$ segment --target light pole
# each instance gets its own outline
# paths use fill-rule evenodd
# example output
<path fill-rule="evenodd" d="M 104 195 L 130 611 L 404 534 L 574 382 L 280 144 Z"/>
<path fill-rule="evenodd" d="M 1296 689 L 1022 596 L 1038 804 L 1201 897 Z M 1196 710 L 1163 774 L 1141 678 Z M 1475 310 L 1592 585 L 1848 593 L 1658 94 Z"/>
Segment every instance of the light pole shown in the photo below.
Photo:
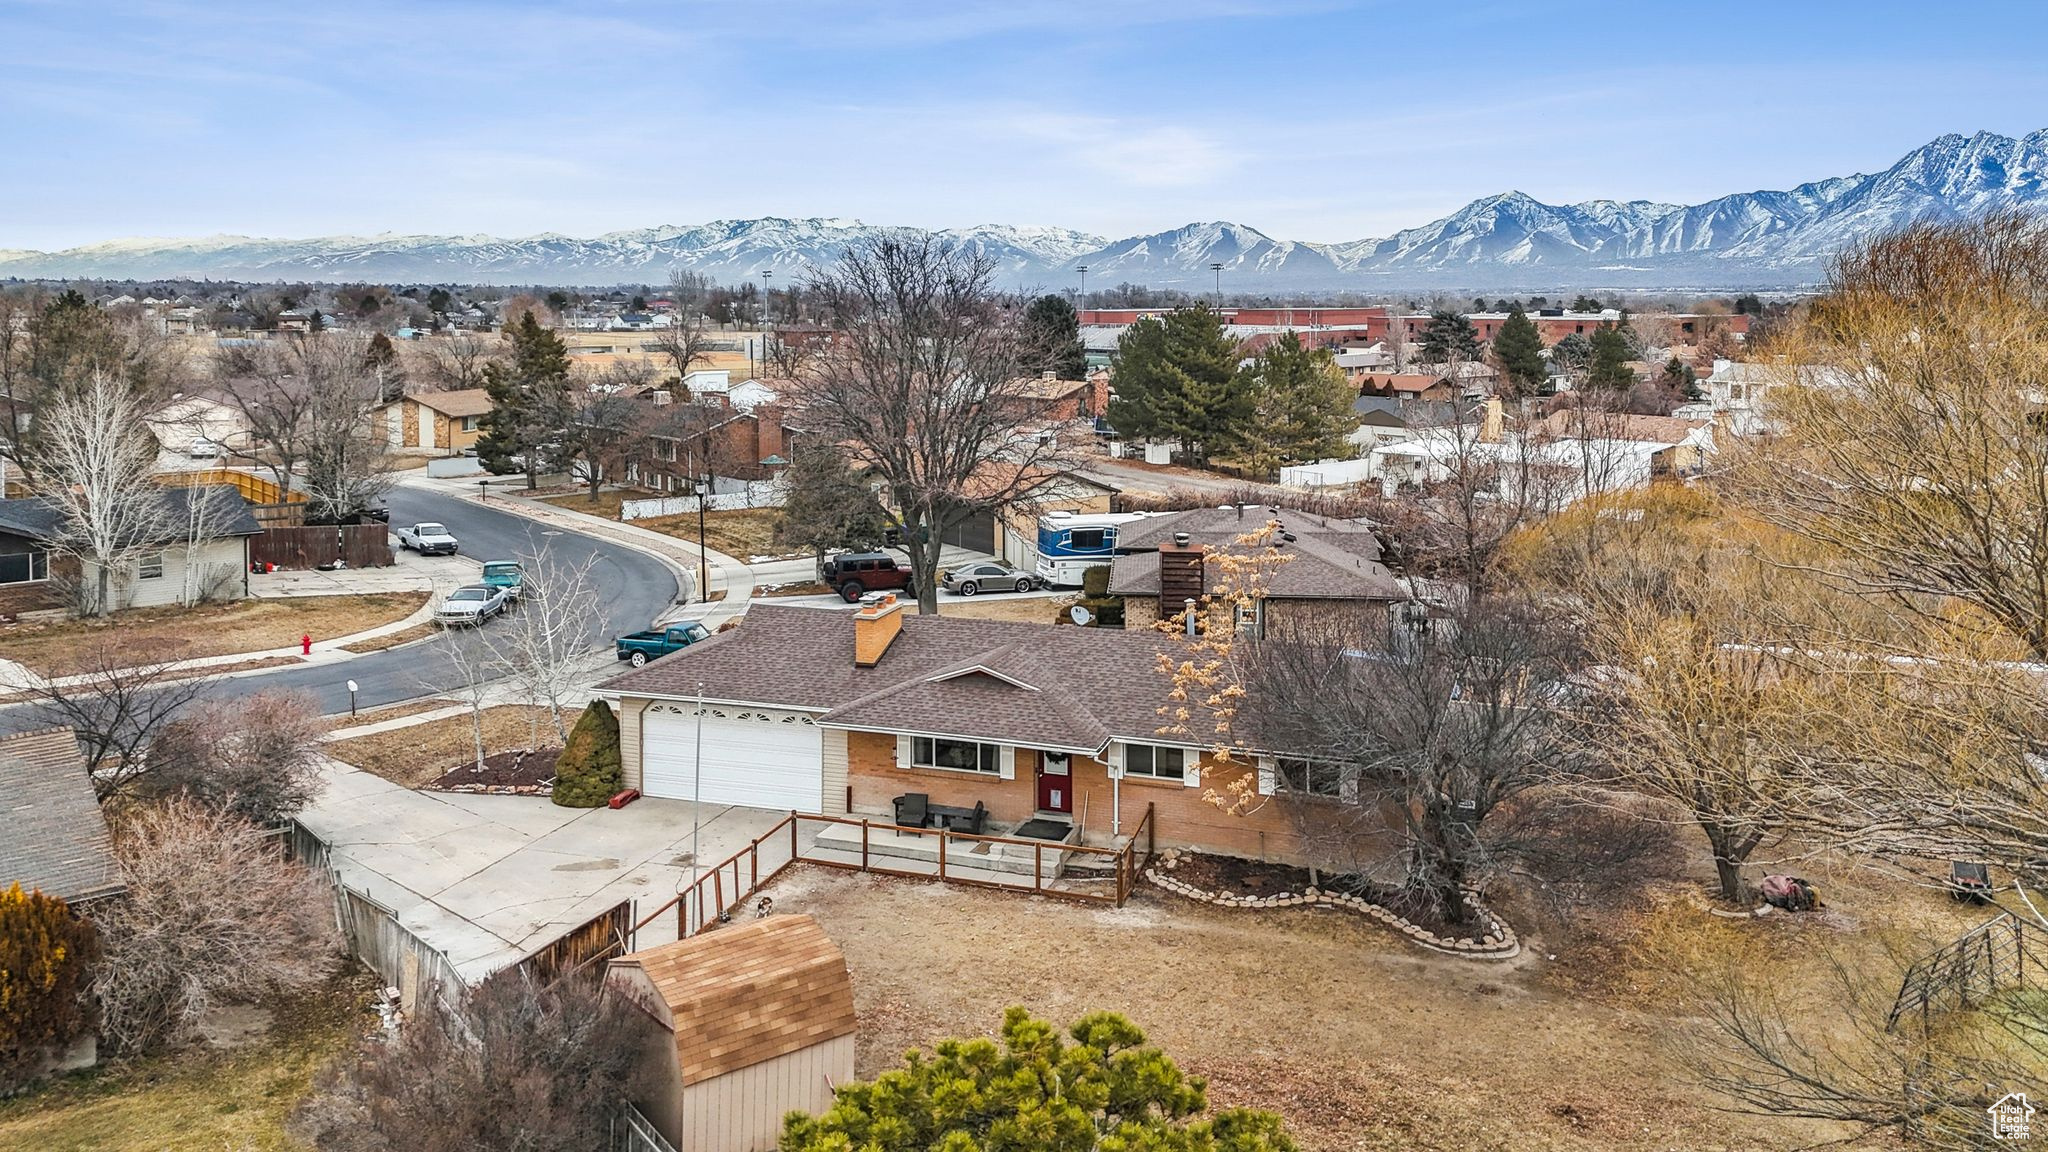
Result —
<path fill-rule="evenodd" d="M 764 269 L 760 272 L 763 298 L 763 320 L 761 336 L 761 370 L 764 375 L 768 373 L 768 344 L 773 321 L 772 312 L 772 278 L 774 274 L 773 269 Z"/>
<path fill-rule="evenodd" d="M 1209 267 L 1215 275 L 1217 307 L 1220 313 L 1222 306 L 1222 298 L 1220 286 L 1220 276 L 1224 265 L 1220 262 L 1212 262 Z"/>
<path fill-rule="evenodd" d="M 701 679 L 697 686 L 695 745 L 693 765 L 692 831 L 691 844 L 691 881 L 690 890 L 694 892 L 697 904 L 697 928 L 702 931 L 703 921 L 701 891 L 697 883 L 700 877 L 701 783 L 702 723 L 705 711 L 704 684 Z"/>
<path fill-rule="evenodd" d="M 700 602 L 708 600 L 708 560 L 706 538 L 706 510 L 713 478 L 709 470 L 708 451 L 709 433 L 705 435 L 706 463 L 698 493 L 698 536 L 700 560 L 700 581 L 698 590 Z"/>
<path fill-rule="evenodd" d="M 1077 305 L 1085 308 L 1086 281 L 1088 266 L 1084 264 L 1076 266 L 1076 270 L 1079 274 L 1080 280 L 1079 291 L 1077 295 Z"/>

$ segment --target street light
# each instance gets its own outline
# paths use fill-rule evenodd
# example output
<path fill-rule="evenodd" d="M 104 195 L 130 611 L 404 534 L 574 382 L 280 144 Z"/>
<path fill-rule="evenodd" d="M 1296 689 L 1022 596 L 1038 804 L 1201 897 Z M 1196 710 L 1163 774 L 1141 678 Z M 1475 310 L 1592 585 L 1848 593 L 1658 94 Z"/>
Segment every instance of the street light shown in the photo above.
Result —
<path fill-rule="evenodd" d="M 357 715 L 357 696 L 359 688 L 357 681 L 350 679 L 346 681 L 346 686 L 351 698 L 350 713 L 352 718 Z"/>
<path fill-rule="evenodd" d="M 1223 262 L 1212 262 L 1209 268 L 1215 273 L 1216 283 L 1216 298 L 1219 312 L 1222 306 L 1222 299 L 1220 285 L 1220 274 L 1224 267 Z"/>
<path fill-rule="evenodd" d="M 713 482 L 713 475 L 709 472 L 707 467 L 698 490 L 698 526 L 700 565 L 699 602 L 708 600 L 708 561 L 706 537 L 706 508 Z M 706 447 L 708 457 L 708 433 Z"/>
<path fill-rule="evenodd" d="M 1089 269 L 1087 265 L 1083 264 L 1075 267 L 1080 277 L 1080 285 L 1077 297 L 1077 302 L 1085 306 L 1086 284 L 1086 277 Z"/>

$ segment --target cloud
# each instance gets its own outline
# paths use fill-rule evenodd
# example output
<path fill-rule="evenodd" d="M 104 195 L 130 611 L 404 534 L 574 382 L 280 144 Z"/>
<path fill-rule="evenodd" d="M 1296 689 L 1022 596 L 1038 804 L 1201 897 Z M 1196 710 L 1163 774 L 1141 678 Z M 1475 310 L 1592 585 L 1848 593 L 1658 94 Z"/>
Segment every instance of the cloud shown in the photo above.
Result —
<path fill-rule="evenodd" d="M 1052 147 L 1056 163 L 1072 168 L 1092 170 L 1118 184 L 1138 189 L 1178 189 L 1211 185 L 1228 175 L 1240 163 L 1223 141 L 1189 126 L 1174 124 L 1153 124 L 1103 117 L 1025 113 L 1006 118 L 1007 129 L 1021 139 Z"/>

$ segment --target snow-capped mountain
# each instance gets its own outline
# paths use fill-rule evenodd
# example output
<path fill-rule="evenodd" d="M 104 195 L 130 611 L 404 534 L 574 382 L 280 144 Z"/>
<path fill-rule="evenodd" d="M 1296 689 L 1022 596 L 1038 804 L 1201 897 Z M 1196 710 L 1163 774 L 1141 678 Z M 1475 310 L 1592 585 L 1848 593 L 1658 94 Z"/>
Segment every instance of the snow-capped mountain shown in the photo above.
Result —
<path fill-rule="evenodd" d="M 1129 282 L 1208 289 L 1220 262 L 1227 291 L 1279 291 L 1445 287 L 1537 289 L 1607 286 L 1726 287 L 1794 286 L 1816 282 L 1830 256 L 1863 236 L 1915 220 L 1954 218 L 2000 208 L 2048 209 L 2048 128 L 2017 139 L 1986 132 L 1938 137 L 1881 172 L 1823 179 L 1785 190 L 1733 194 L 1695 205 L 1603 200 L 1552 206 L 1519 191 L 1478 199 L 1447 217 L 1388 237 L 1327 244 L 1279 240 L 1239 223 L 1209 222 L 1115 241 L 1063 228 L 983 225 L 942 234 L 993 256 L 1008 283 L 1025 287 L 1072 285 L 1082 264 L 1092 286 Z M 0 250 L 0 278 L 287 279 L 582 284 L 659 283 L 678 268 L 734 283 L 770 270 L 781 284 L 834 260 L 847 245 L 891 228 L 838 218 L 765 218 L 623 231 L 586 239 L 550 234 L 525 237 L 398 235 L 282 240 L 227 236 L 180 240 L 120 240 L 52 253 Z"/>

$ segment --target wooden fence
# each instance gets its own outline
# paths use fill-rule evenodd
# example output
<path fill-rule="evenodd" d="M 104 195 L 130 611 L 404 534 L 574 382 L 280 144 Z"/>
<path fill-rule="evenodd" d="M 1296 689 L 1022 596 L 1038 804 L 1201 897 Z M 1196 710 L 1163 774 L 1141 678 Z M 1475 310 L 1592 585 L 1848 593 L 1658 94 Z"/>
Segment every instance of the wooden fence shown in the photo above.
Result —
<path fill-rule="evenodd" d="M 806 863 L 823 867 L 1057 897 L 1082 902 L 1124 905 L 1154 853 L 1156 832 L 1153 806 L 1148 803 L 1144 816 L 1121 847 L 1111 848 L 1021 838 L 926 830 L 936 843 L 936 871 L 922 871 L 882 864 L 888 858 L 872 850 L 871 837 L 874 832 L 896 833 L 898 827 L 889 821 L 792 813 L 727 859 L 707 869 L 673 898 L 634 923 L 631 935 L 674 910 L 677 938 L 687 938 L 742 911 L 749 900 L 793 864 Z M 988 871 L 982 865 L 957 863 L 958 857 L 981 846 L 1027 848 L 1033 853 L 1030 881 L 1005 882 L 965 875 L 961 870 Z M 1066 868 L 1069 857 L 1088 857 L 1105 863 L 1115 884 L 1109 892 L 1053 886 Z M 858 862 L 834 858 L 804 834 L 805 825 L 858 827 L 861 831 Z M 1050 870 L 1045 866 L 1048 853 L 1055 859 Z"/>
<path fill-rule="evenodd" d="M 251 560 L 257 564 L 273 564 L 284 569 L 310 569 L 344 560 L 350 568 L 391 566 L 394 562 L 387 526 L 373 523 L 361 525 L 284 527 L 267 527 L 251 541 Z"/>
<path fill-rule="evenodd" d="M 225 485 L 234 487 L 248 503 L 261 505 L 291 503 L 302 503 L 307 499 L 304 493 L 283 490 L 272 480 L 236 469 L 215 467 L 211 468 L 158 474 L 155 478 L 158 483 L 168 487 L 184 487 Z"/>
<path fill-rule="evenodd" d="M 2043 943 L 2028 944 L 2026 922 L 2008 912 L 1980 925 L 1909 967 L 1887 1021 L 1887 1031 L 1895 1031 L 1902 1021 L 1917 1021 L 1924 1034 L 1937 1014 L 1972 1008 L 1999 992 L 2039 984 Z"/>
<path fill-rule="evenodd" d="M 541 985 L 551 985 L 559 980 L 594 968 L 595 963 L 629 952 L 635 919 L 633 901 L 624 901 L 608 909 L 523 959 L 516 967 L 530 973 Z"/>
<path fill-rule="evenodd" d="M 432 989 L 445 1005 L 456 1007 L 468 988 L 444 954 L 400 924 L 394 911 L 365 894 L 347 887 L 331 860 L 329 847 L 316 834 L 294 821 L 289 842 L 292 858 L 328 881 L 333 896 L 335 923 L 350 953 L 378 974 L 386 987 L 399 989 L 400 1007 L 410 1015 L 417 1007 L 422 993 Z"/>

